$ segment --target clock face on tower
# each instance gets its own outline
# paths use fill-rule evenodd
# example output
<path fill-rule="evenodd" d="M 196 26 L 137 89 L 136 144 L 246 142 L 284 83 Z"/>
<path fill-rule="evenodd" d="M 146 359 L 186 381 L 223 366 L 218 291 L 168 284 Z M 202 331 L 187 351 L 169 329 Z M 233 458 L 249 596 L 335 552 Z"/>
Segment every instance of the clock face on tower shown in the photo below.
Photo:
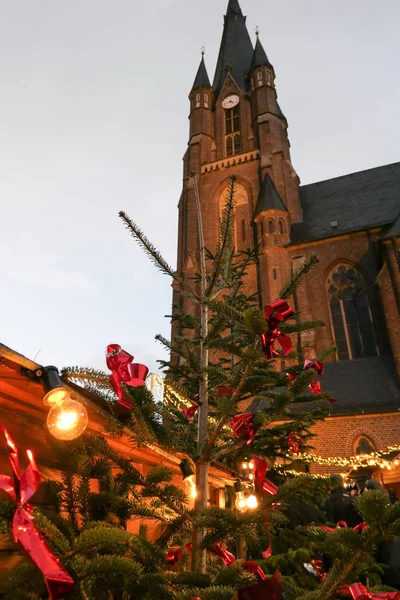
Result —
<path fill-rule="evenodd" d="M 231 109 L 236 106 L 239 102 L 239 100 L 240 100 L 238 95 L 230 95 L 224 99 L 222 103 L 222 107 L 225 109 Z"/>

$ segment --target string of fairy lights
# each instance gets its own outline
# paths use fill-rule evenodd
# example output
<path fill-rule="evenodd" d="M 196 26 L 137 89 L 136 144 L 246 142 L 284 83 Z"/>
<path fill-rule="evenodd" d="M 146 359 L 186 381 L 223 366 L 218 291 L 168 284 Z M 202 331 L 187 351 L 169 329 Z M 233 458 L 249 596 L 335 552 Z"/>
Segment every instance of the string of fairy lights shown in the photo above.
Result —
<path fill-rule="evenodd" d="M 290 461 L 296 460 L 306 464 L 316 464 L 322 466 L 334 468 L 340 468 L 347 471 L 354 471 L 365 468 L 372 467 L 383 469 L 389 471 L 394 470 L 400 465 L 400 444 L 388 446 L 385 450 L 372 452 L 369 454 L 359 454 L 349 457 L 337 456 L 323 457 L 307 452 L 300 453 L 295 455 L 289 452 L 285 453 L 285 458 Z M 193 403 L 173 386 L 170 382 L 164 381 L 164 401 L 168 402 L 177 409 L 184 407 L 190 407 Z M 293 474 L 299 475 L 299 472 L 293 470 Z M 286 473 L 290 474 L 291 470 L 285 470 Z M 346 472 L 341 474 L 345 476 Z"/>

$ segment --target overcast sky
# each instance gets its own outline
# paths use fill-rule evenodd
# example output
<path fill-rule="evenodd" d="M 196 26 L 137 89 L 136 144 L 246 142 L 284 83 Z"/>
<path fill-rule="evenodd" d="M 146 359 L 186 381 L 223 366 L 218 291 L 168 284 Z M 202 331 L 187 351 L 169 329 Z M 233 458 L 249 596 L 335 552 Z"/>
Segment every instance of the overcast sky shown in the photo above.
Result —
<path fill-rule="evenodd" d="M 124 208 L 175 266 L 176 258 L 177 204 L 181 192 L 182 160 L 188 137 L 188 96 L 200 59 L 200 46 L 205 45 L 208 74 L 213 78 L 227 0 L 5 0 L 0 1 L 0 174 L 1 224 L 0 247 L 0 341 L 42 364 L 104 366 L 104 348 L 109 342 L 119 343 L 154 370 L 162 352 L 153 335 L 159 332 L 169 336 L 170 281 L 156 270 L 141 253 L 118 219 L 118 211 Z M 255 27 L 260 26 L 260 38 L 276 71 L 279 102 L 288 120 L 293 164 L 304 184 L 400 160 L 400 39 L 399 35 L 400 1 L 390 0 L 240 0 L 253 40 Z"/>

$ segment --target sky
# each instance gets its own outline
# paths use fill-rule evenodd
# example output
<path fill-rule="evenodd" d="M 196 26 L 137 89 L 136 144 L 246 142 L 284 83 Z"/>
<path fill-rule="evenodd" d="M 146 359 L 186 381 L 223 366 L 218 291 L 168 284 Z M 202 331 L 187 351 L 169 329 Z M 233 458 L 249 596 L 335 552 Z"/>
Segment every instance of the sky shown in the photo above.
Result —
<path fill-rule="evenodd" d="M 188 140 L 188 97 L 200 59 L 200 48 L 205 45 L 208 74 L 213 78 L 227 0 L 67 0 L 1 0 L 0 11 L 0 342 L 43 365 L 105 367 L 104 354 L 107 343 L 119 343 L 153 371 L 157 369 L 157 359 L 166 357 L 154 336 L 159 332 L 168 338 L 172 283 L 151 264 L 119 221 L 118 210 L 126 210 L 174 267 L 176 263 L 177 207 L 182 185 L 182 159 Z M 392 0 L 240 0 L 252 39 L 257 25 L 260 29 L 260 38 L 275 69 L 279 102 L 288 120 L 293 164 L 303 184 L 314 182 L 400 160 L 400 35 L 400 1 Z"/>

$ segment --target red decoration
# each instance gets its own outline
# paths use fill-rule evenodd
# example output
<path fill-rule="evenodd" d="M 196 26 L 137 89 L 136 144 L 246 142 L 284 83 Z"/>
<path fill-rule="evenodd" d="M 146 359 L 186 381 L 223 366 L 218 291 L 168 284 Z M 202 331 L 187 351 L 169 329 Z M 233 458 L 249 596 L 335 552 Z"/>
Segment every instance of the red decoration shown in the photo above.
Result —
<path fill-rule="evenodd" d="M 181 548 L 177 548 L 177 549 L 169 551 L 166 559 L 169 564 L 173 566 L 179 562 L 182 558 L 183 554 Z"/>
<path fill-rule="evenodd" d="M 315 359 L 313 360 L 305 360 L 304 365 L 304 370 L 313 369 L 315 370 L 316 374 L 321 375 L 323 375 L 324 369 L 324 364 Z"/>
<path fill-rule="evenodd" d="M 267 462 L 263 459 L 254 455 L 252 460 L 254 465 L 254 473 L 255 486 L 257 491 L 274 495 L 278 492 L 278 487 L 272 482 L 265 478 L 268 468 Z"/>
<path fill-rule="evenodd" d="M 282 596 L 281 585 L 281 578 L 278 570 L 273 576 L 267 580 L 263 580 L 254 585 L 243 588 L 238 590 L 238 600 L 281 600 Z"/>
<path fill-rule="evenodd" d="M 222 545 L 219 541 L 215 546 L 208 548 L 209 551 L 215 554 L 219 557 L 221 558 L 225 565 L 230 565 L 235 563 L 236 562 L 236 558 L 232 553 L 227 550 L 222 549 Z"/>
<path fill-rule="evenodd" d="M 17 446 L 4 428 L 5 436 L 9 451 L 9 458 L 14 478 L 4 475 L 0 475 L 0 488 L 8 493 L 11 499 L 18 504 L 12 522 L 12 531 L 15 542 L 20 544 L 30 559 L 41 571 L 45 579 L 50 599 L 54 600 L 62 596 L 71 595 L 74 591 L 74 582 L 70 575 L 64 570 L 59 561 L 50 550 L 34 524 L 33 507 L 27 503 L 37 490 L 41 479 L 39 471 L 31 451 L 27 450 L 29 463 L 22 475 L 20 473 Z"/>
<path fill-rule="evenodd" d="M 256 562 L 252 561 L 247 561 L 243 563 L 242 564 L 242 568 L 246 571 L 250 573 L 258 576 L 260 580 L 265 580 L 265 575 L 261 568 Z"/>
<path fill-rule="evenodd" d="M 372 593 L 367 590 L 361 583 L 356 583 L 349 586 L 348 590 L 350 593 L 353 600 L 400 600 L 400 592 L 390 592 Z"/>
<path fill-rule="evenodd" d="M 268 305 L 264 308 L 264 315 L 268 324 L 268 330 L 261 335 L 261 342 L 262 348 L 268 359 L 272 359 L 274 355 L 279 355 L 274 349 L 275 341 L 278 341 L 281 346 L 284 356 L 288 355 L 292 349 L 292 343 L 290 337 L 279 329 L 281 323 L 294 316 L 294 311 L 285 300 L 280 299 Z"/>
<path fill-rule="evenodd" d="M 303 368 L 305 370 L 314 369 L 317 375 L 323 375 L 324 369 L 324 364 L 315 359 L 313 360 L 305 360 Z M 314 395 L 318 395 L 322 393 L 321 383 L 317 380 L 313 380 L 308 386 L 310 391 Z M 289 380 L 288 384 L 289 389 L 297 377 L 297 374 L 287 373 L 286 374 Z M 332 398 L 326 398 L 329 402 L 333 403 L 337 401 Z"/>
<path fill-rule="evenodd" d="M 346 522 L 342 520 L 337 523 L 335 528 L 333 528 L 326 526 L 318 526 L 318 528 L 325 531 L 329 533 L 331 533 L 341 528 L 347 528 L 348 526 Z M 367 525 L 364 521 L 353 528 L 353 531 L 360 533 L 367 527 Z"/>
<path fill-rule="evenodd" d="M 183 412 L 183 413 L 188 419 L 190 422 L 194 417 L 195 415 L 198 410 L 198 405 L 191 405 L 193 406 L 184 409 Z"/>
<path fill-rule="evenodd" d="M 257 432 L 259 428 L 252 423 L 255 415 L 252 413 L 244 413 L 242 414 L 238 414 L 233 417 L 230 422 L 235 437 L 241 438 L 248 441 L 247 442 L 249 445 Z"/>
<path fill-rule="evenodd" d="M 289 446 L 290 451 L 296 454 L 300 453 L 304 444 L 302 438 L 298 435 L 292 432 L 290 432 L 287 436 L 288 448 Z"/>
<path fill-rule="evenodd" d="M 116 344 L 111 344 L 107 346 L 106 355 L 107 366 L 112 372 L 110 379 L 111 384 L 115 392 L 119 399 L 119 401 L 115 407 L 121 413 L 129 411 L 132 407 L 132 402 L 125 394 L 122 386 L 122 382 L 131 387 L 138 387 L 143 386 L 148 373 L 148 369 L 145 365 L 137 363 L 132 363 L 134 357 L 122 349 L 120 345 Z"/>

